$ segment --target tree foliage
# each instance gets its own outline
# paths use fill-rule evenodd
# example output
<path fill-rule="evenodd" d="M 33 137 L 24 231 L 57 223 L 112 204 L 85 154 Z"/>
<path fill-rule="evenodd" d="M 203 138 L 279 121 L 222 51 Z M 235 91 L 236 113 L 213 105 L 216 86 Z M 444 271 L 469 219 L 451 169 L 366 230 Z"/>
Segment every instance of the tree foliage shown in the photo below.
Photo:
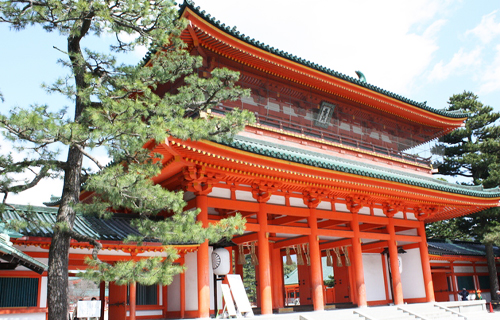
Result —
<path fill-rule="evenodd" d="M 100 245 L 98 241 L 74 232 L 73 226 L 76 210 L 104 217 L 115 211 L 123 211 L 140 216 L 135 225 L 142 233 L 142 237 L 130 237 L 130 241 L 140 242 L 146 239 L 155 239 L 165 244 L 177 241 L 203 242 L 206 238 L 215 240 L 243 229 L 243 220 L 238 216 L 230 217 L 204 230 L 195 220 L 198 210 L 185 212 L 182 192 L 169 192 L 150 180 L 161 171 L 161 154 L 152 154 L 155 145 L 162 142 L 170 135 L 183 139 L 227 141 L 254 117 L 246 111 L 237 110 L 222 117 L 201 117 L 209 109 L 224 100 L 234 100 L 249 92 L 234 85 L 239 74 L 226 69 L 213 69 L 210 77 L 200 79 L 196 69 L 202 66 L 201 57 L 191 56 L 178 36 L 186 26 L 186 21 L 179 19 L 177 9 L 171 0 L 124 0 L 108 1 L 86 0 L 0 0 L 0 21 L 19 31 L 31 25 L 39 25 L 49 32 L 56 32 L 67 40 L 67 48 L 57 48 L 61 53 L 60 63 L 68 68 L 69 73 L 50 85 L 45 86 L 48 93 L 60 93 L 72 101 L 73 108 L 57 110 L 57 106 L 39 105 L 12 109 L 9 115 L 0 115 L 0 124 L 8 138 L 27 154 L 26 158 L 19 161 L 11 154 L 0 157 L 0 190 L 5 204 L 9 193 L 17 193 L 36 186 L 41 179 L 62 176 L 64 183 L 49 255 L 48 285 L 49 319 L 63 319 L 67 314 L 67 283 L 69 240 L 87 241 L 95 246 L 93 260 L 88 262 L 94 269 L 85 276 L 97 280 L 168 284 L 181 269 L 172 263 L 178 256 L 170 247 L 163 257 L 145 261 L 119 263 L 112 265 L 100 262 L 97 255 Z M 130 52 L 140 45 L 149 45 L 153 53 L 146 64 L 128 65 L 117 63 L 116 54 Z M 83 47 L 85 38 L 99 37 L 111 33 L 116 40 L 108 49 Z M 79 193 L 83 182 L 86 190 L 100 194 L 94 203 L 86 205 L 79 204 Z M 113 164 L 101 163 L 93 151 L 104 147 Z M 32 172 L 32 179 L 18 181 L 12 173 Z M 174 90 L 161 95 L 157 94 L 159 84 L 169 84 Z M 83 167 L 83 158 L 89 159 L 98 170 L 92 170 Z M 168 219 L 149 219 L 161 212 L 174 215 Z M 153 143 L 147 149 L 143 146 L 148 141 Z"/>
<path fill-rule="evenodd" d="M 463 184 L 487 188 L 498 187 L 500 180 L 500 126 L 496 123 L 500 116 L 500 112 L 494 112 L 492 107 L 483 105 L 472 92 L 465 92 L 451 96 L 449 103 L 448 111 L 460 111 L 468 113 L 469 117 L 464 126 L 443 137 L 443 141 L 435 147 L 444 149 L 443 162 L 436 163 L 440 174 L 456 177 L 464 177 L 470 180 L 462 183 Z M 465 217 L 461 217 L 449 220 L 432 223 L 426 227 L 428 237 L 445 238 L 455 240 L 471 240 L 482 241 L 486 246 L 486 255 L 490 276 L 490 285 L 492 293 L 492 297 L 496 299 L 496 292 L 498 288 L 498 281 L 494 259 L 492 243 L 498 238 L 500 212 L 499 208 L 491 208 Z"/>

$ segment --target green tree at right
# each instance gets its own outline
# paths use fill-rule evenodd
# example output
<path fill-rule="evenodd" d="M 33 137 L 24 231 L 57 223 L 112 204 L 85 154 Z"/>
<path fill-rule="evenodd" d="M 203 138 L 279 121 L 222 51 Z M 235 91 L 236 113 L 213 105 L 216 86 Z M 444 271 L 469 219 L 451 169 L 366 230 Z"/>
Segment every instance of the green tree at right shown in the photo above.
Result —
<path fill-rule="evenodd" d="M 443 159 L 433 164 L 438 167 L 438 173 L 442 175 L 459 177 L 462 185 L 481 186 L 485 188 L 491 188 L 499 186 L 500 170 L 500 126 L 496 123 L 500 116 L 500 112 L 494 112 L 492 107 L 485 105 L 478 100 L 478 96 L 470 92 L 464 91 L 463 93 L 453 95 L 448 102 L 448 111 L 456 111 L 467 112 L 469 116 L 464 126 L 444 136 L 442 140 L 433 149 L 436 154 L 439 149 L 444 151 Z M 427 236 L 431 238 L 442 238 L 456 240 L 471 240 L 480 241 L 485 244 L 490 278 L 491 299 L 498 300 L 496 292 L 499 288 L 493 249 L 493 244 L 500 244 L 500 229 L 499 224 L 500 208 L 490 208 L 465 217 L 460 217 L 449 220 L 432 223 L 426 226 Z"/>

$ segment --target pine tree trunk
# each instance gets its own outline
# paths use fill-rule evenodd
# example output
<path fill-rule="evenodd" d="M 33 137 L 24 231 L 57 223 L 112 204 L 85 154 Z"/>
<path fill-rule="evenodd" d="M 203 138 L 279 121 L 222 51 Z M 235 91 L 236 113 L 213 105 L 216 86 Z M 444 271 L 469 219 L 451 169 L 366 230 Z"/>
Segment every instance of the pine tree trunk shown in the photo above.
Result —
<path fill-rule="evenodd" d="M 496 266 L 494 253 L 493 248 L 493 244 L 488 242 L 485 246 L 487 263 L 488 263 L 489 278 L 490 282 L 490 287 L 491 299 L 494 300 L 498 300 L 498 296 L 496 292 L 499 290 L 499 286 Z"/>
<path fill-rule="evenodd" d="M 76 214 L 72 206 L 79 202 L 79 196 L 81 185 L 81 175 L 83 156 L 82 152 L 74 145 L 69 148 L 65 172 L 63 189 L 61 199 L 61 204 L 58 211 L 57 222 L 61 224 L 54 226 L 54 232 L 49 253 L 48 286 L 48 320 L 64 320 L 68 319 L 68 282 L 69 254 L 71 235 L 64 230 L 64 227 L 72 231 Z M 82 92 L 89 86 L 85 81 L 85 69 L 78 57 L 81 57 L 80 41 L 90 27 L 90 19 L 81 26 L 80 33 L 75 36 L 68 37 L 68 52 L 72 65 L 77 93 L 75 101 L 75 113 L 74 118 L 76 122 L 82 121 L 81 116 L 86 104 L 82 101 L 89 101 L 89 97 L 85 100 Z"/>
<path fill-rule="evenodd" d="M 69 254 L 71 235 L 58 225 L 54 225 L 54 232 L 49 252 L 48 287 L 48 320 L 68 320 L 68 276 Z M 75 146 L 68 150 L 67 168 L 65 172 L 63 191 L 60 205 L 57 216 L 57 222 L 72 230 L 76 216 L 72 205 L 78 203 L 80 190 L 80 176 L 82 164 L 82 154 Z"/>

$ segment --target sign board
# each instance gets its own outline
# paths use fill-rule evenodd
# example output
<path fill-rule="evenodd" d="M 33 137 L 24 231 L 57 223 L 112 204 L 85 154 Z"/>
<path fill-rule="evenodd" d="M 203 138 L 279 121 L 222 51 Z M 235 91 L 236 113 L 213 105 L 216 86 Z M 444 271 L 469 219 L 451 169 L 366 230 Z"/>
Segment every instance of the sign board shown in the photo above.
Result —
<path fill-rule="evenodd" d="M 221 284 L 222 292 L 224 300 L 225 306 L 227 310 L 229 316 L 237 316 L 234 304 L 229 286 L 226 284 Z"/>
<path fill-rule="evenodd" d="M 100 317 L 101 315 L 101 301 L 97 300 L 92 300 L 94 301 L 78 301 L 77 306 L 77 317 L 80 318 Z"/>
<path fill-rule="evenodd" d="M 239 274 L 229 274 L 226 276 L 233 296 L 235 302 L 238 310 L 241 314 L 248 313 L 253 316 L 253 311 L 249 301 L 241 278 Z"/>

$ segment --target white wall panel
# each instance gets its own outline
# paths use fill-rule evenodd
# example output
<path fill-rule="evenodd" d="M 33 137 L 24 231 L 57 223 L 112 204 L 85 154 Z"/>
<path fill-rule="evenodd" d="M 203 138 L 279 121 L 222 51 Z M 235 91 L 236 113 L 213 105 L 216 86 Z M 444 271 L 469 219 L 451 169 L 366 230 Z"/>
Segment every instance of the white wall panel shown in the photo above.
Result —
<path fill-rule="evenodd" d="M 198 275 L 197 270 L 197 252 L 190 252 L 185 255 L 185 264 L 186 268 L 185 275 L 186 288 L 185 292 L 186 310 L 198 310 L 198 286 L 197 279 Z"/>
<path fill-rule="evenodd" d="M 373 301 L 384 300 L 386 299 L 385 292 L 385 287 L 383 271 L 381 256 L 380 254 L 372 254 L 366 253 L 362 255 L 364 275 L 366 290 L 366 295 L 367 301 Z"/>
<path fill-rule="evenodd" d="M 401 255 L 402 259 L 403 270 L 401 275 L 401 279 L 403 290 L 403 295 L 405 299 L 418 298 L 425 298 L 425 286 L 424 284 L 422 266 L 420 256 L 420 252 L 418 248 L 416 249 L 411 249 L 407 250 L 407 253 Z"/>

